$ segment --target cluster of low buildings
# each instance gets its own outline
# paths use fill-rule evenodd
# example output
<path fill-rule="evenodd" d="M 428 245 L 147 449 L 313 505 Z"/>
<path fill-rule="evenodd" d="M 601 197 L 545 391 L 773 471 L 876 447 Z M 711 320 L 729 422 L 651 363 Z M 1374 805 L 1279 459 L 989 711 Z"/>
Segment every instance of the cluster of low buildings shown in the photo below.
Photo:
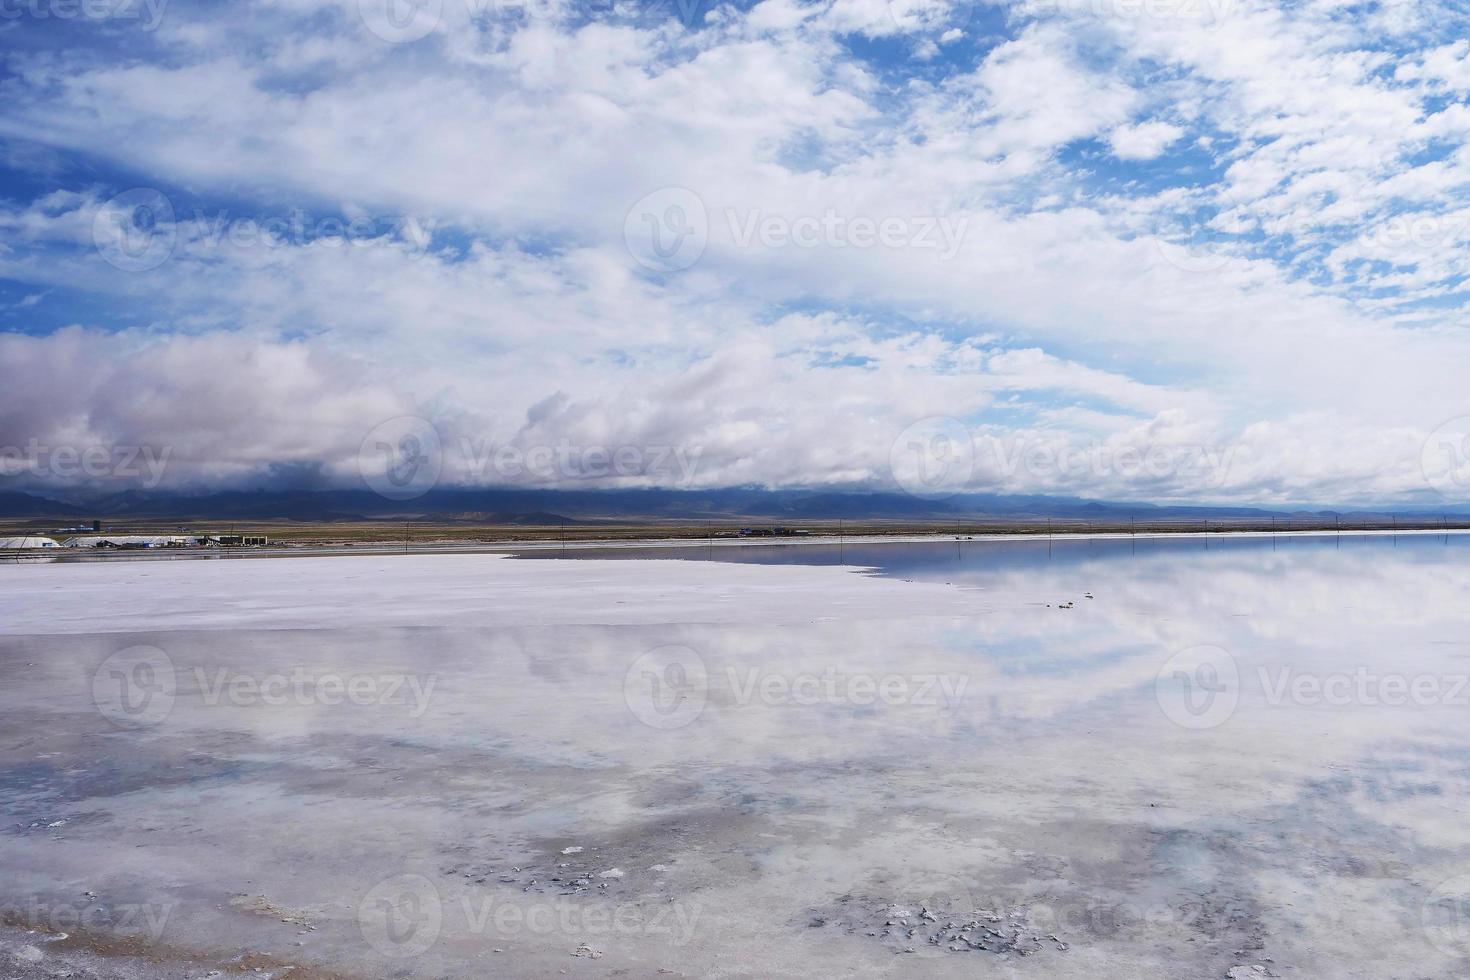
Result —
<path fill-rule="evenodd" d="M 809 531 L 792 529 L 786 527 L 779 526 L 771 528 L 757 527 L 741 527 L 738 533 L 740 537 L 762 537 L 773 536 L 782 537 L 807 535 Z"/>
<path fill-rule="evenodd" d="M 116 549 L 127 550 L 169 548 L 264 547 L 269 543 L 266 535 L 215 534 L 170 534 L 166 535 L 93 533 L 73 536 L 60 540 L 49 536 L 32 535 L 0 537 L 0 551 L 43 550 L 68 548 L 83 549 Z"/>

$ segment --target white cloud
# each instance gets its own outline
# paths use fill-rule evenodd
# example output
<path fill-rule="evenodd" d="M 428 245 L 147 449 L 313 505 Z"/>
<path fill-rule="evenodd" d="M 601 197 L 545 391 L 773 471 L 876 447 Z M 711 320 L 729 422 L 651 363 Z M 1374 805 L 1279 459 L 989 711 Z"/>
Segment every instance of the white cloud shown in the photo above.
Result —
<path fill-rule="evenodd" d="M 1133 125 L 1118 126 L 1108 137 L 1113 154 L 1122 160 L 1148 160 L 1158 157 L 1184 134 L 1184 130 L 1167 122 L 1152 121 Z"/>
<path fill-rule="evenodd" d="M 48 292 L 48 312 L 81 290 L 103 299 L 77 314 L 93 331 L 14 339 L 3 349 L 38 380 L 0 396 L 9 438 L 168 440 L 179 451 L 178 479 L 248 482 L 284 463 L 348 481 L 360 421 L 427 412 L 454 437 L 700 446 L 700 483 L 883 484 L 892 436 L 925 414 L 961 415 L 982 438 L 1067 446 L 1147 446 L 1151 440 L 1238 447 L 1243 463 L 1217 485 L 1182 474 L 1139 482 L 1114 473 L 988 473 L 989 486 L 1100 495 L 1327 500 L 1427 492 L 1414 463 L 1428 431 L 1462 413 L 1464 223 L 1470 111 L 1445 96 L 1463 90 L 1464 41 L 1388 52 L 1379 29 L 1329 5 L 1217 4 L 1208 25 L 1087 4 L 1016 12 L 1006 37 L 988 49 L 949 7 L 929 12 L 941 30 L 911 33 L 882 1 L 814 5 L 768 0 L 744 12 L 718 7 L 698 30 L 670 18 L 586 18 L 555 6 L 523 21 L 469 19 L 451 2 L 437 35 L 389 46 L 361 29 L 354 5 L 299 1 L 200 18 L 172 8 L 152 49 L 9 52 L 0 135 L 56 156 L 104 160 L 83 185 L 50 165 L 46 194 L 0 207 L 0 275 Z M 105 264 L 91 243 L 96 207 L 145 175 L 170 195 L 179 225 L 172 253 L 160 268 L 130 273 Z M 708 243 L 694 266 L 651 276 L 623 246 L 631 205 L 661 187 L 689 188 L 706 216 Z M 345 247 L 308 236 L 274 243 L 213 234 L 213 227 L 300 213 L 366 217 L 383 227 Z M 184 379 L 209 361 L 260 352 L 224 401 Z M 916 54 L 943 42 L 924 66 L 853 57 L 854 33 Z M 741 227 L 816 228 L 814 245 L 743 238 Z M 179 373 L 148 398 L 132 382 L 149 363 Z M 854 245 L 852 227 L 898 227 L 898 245 Z M 79 344 L 105 351 L 117 367 L 75 370 Z M 922 227 L 950 229 L 953 249 L 917 246 Z M 66 400 L 39 398 L 63 377 L 75 377 Z"/>

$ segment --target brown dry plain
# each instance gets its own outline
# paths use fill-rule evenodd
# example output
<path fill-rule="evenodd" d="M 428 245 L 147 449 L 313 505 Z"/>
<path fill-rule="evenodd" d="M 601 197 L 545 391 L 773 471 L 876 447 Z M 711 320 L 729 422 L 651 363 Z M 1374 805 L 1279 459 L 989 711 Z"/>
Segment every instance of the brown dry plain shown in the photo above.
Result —
<path fill-rule="evenodd" d="M 340 521 L 169 519 L 103 520 L 103 533 L 122 535 L 209 534 L 268 536 L 272 546 L 306 548 L 407 546 L 411 548 L 498 546 L 522 543 L 535 544 L 655 541 L 741 540 L 746 527 L 764 533 L 780 527 L 788 533 L 773 537 L 762 534 L 752 540 L 769 543 L 804 538 L 826 539 L 931 536 L 940 537 L 1014 535 L 1262 533 L 1456 530 L 1470 528 L 1470 516 L 1296 514 L 1288 517 L 1162 518 L 1136 520 L 985 516 L 947 521 L 820 520 L 786 523 L 758 517 L 701 521 L 621 520 L 582 520 L 564 525 L 497 523 L 471 518 L 380 519 Z M 0 536 L 42 535 L 62 539 L 71 535 L 57 529 L 76 524 L 75 519 L 0 519 Z"/>

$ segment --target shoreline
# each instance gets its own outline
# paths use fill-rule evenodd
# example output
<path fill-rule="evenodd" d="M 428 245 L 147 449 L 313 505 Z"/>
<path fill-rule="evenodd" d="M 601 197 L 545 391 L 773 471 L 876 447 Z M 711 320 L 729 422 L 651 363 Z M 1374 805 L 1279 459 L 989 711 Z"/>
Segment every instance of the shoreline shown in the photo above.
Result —
<path fill-rule="evenodd" d="M 53 549 L 0 552 L 0 562 L 81 563 L 104 561 L 224 560 L 363 555 L 367 556 L 496 554 L 511 557 L 558 552 L 721 549 L 755 547 L 854 546 L 938 543 L 992 543 L 1010 541 L 1160 540 L 1172 539 L 1343 538 L 1470 535 L 1470 527 L 1417 526 L 1398 527 L 1272 529 L 1259 527 L 1210 529 L 1193 528 L 1133 530 L 1128 529 L 979 531 L 973 533 L 933 532 L 836 534 L 815 533 L 787 536 L 754 536 L 578 538 L 574 540 L 516 539 L 494 542 L 467 542 L 453 539 L 392 543 L 325 543 L 230 549 Z"/>

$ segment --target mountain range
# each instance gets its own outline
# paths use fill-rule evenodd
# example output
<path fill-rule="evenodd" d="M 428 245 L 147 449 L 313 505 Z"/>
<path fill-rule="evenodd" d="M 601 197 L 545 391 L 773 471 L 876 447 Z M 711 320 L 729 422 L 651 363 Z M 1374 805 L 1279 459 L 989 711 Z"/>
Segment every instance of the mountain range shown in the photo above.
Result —
<path fill-rule="evenodd" d="M 1046 517 L 1093 520 L 1246 518 L 1296 514 L 1369 513 L 1433 516 L 1470 513 L 1463 504 L 1440 508 L 1346 509 L 1322 508 L 1275 510 L 1265 508 L 1096 501 L 1072 497 L 962 494 L 935 501 L 897 493 L 745 488 L 702 490 L 637 489 L 621 490 L 441 489 L 433 490 L 414 500 L 395 503 L 367 490 L 287 490 L 229 491 L 194 494 L 137 491 L 62 500 L 24 492 L 0 492 L 0 518 L 210 519 L 321 521 L 374 520 L 416 520 L 533 525 L 607 522 L 736 520 L 799 521 L 943 521 L 956 519 Z"/>

